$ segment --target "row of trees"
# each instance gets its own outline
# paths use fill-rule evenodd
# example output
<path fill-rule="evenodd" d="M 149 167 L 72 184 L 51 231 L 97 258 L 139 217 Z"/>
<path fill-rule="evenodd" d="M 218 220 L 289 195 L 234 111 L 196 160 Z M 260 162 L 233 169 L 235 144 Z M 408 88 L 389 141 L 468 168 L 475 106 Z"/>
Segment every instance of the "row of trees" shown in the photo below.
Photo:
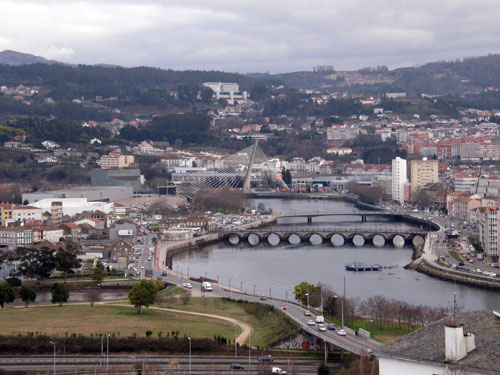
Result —
<path fill-rule="evenodd" d="M 39 249 L 24 247 L 18 247 L 16 250 L 16 257 L 19 262 L 19 274 L 29 278 L 45 279 L 49 277 L 54 270 L 58 270 L 64 274 L 64 280 L 66 280 L 68 274 L 72 273 L 77 269 L 81 267 L 81 260 L 78 258 L 79 250 L 76 244 L 68 240 L 62 248 L 62 246 L 55 250 L 48 247 L 43 247 Z"/>
<path fill-rule="evenodd" d="M 64 303 L 68 301 L 69 295 L 69 287 L 65 284 L 54 283 L 51 287 L 51 293 L 52 297 L 51 301 L 53 304 L 58 303 L 60 307 Z M 5 304 L 11 303 L 15 301 L 15 294 L 9 282 L 4 282 L 0 284 L 0 307 L 3 308 Z M 26 286 L 21 286 L 19 290 L 19 294 L 27 309 L 29 304 L 35 302 L 37 296 L 36 291 Z"/>
<path fill-rule="evenodd" d="M 378 295 L 369 298 L 365 301 L 361 302 L 359 298 L 345 299 L 341 296 L 336 295 L 329 287 L 320 283 L 316 285 L 303 282 L 295 286 L 294 294 L 296 300 L 305 305 L 309 302 L 309 306 L 318 308 L 322 306 L 325 313 L 340 319 L 342 315 L 342 304 L 344 309 L 344 319 L 347 324 L 352 323 L 357 315 L 365 316 L 373 320 L 379 328 L 384 328 L 384 325 L 398 323 L 399 329 L 404 326 L 411 327 L 417 325 L 423 325 L 437 320 L 445 316 L 448 311 L 446 308 L 433 308 L 428 306 L 418 305 L 413 305 L 406 302 Z"/>

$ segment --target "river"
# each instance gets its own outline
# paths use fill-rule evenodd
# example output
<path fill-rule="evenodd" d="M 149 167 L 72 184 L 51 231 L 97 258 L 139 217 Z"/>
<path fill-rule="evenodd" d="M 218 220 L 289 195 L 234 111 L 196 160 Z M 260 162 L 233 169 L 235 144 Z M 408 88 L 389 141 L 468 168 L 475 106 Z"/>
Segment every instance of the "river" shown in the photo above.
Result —
<path fill-rule="evenodd" d="M 367 245 L 359 248 L 351 246 L 334 247 L 329 244 L 316 245 L 302 244 L 293 246 L 285 244 L 274 247 L 264 244 L 252 247 L 245 242 L 235 247 L 222 242 L 201 249 L 180 254 L 173 259 L 173 268 L 186 273 L 188 268 L 191 276 L 207 276 L 215 280 L 218 276 L 221 283 L 251 292 L 255 289 L 256 293 L 285 299 L 286 295 L 292 300 L 294 286 L 302 281 L 326 284 L 338 294 L 342 294 L 345 280 L 346 298 L 359 297 L 362 301 L 377 294 L 405 301 L 412 304 L 451 308 L 453 304 L 454 292 L 456 292 L 459 306 L 464 311 L 487 309 L 500 309 L 500 293 L 465 286 L 439 280 L 403 267 L 411 261 L 412 250 L 407 247 L 400 249 L 387 245 L 382 248 Z M 356 212 L 356 208 L 348 202 L 319 200 L 291 200 L 265 199 L 256 201 L 255 205 L 261 202 L 275 213 L 334 212 Z M 411 228 L 412 224 L 387 222 L 370 218 L 366 224 L 352 218 L 331 217 L 314 219 L 312 227 L 338 226 L 383 228 L 384 227 Z M 345 272 L 345 265 L 354 262 L 369 264 L 377 263 L 390 268 L 377 272 Z M 279 225 L 305 226 L 304 219 L 284 219 Z"/>

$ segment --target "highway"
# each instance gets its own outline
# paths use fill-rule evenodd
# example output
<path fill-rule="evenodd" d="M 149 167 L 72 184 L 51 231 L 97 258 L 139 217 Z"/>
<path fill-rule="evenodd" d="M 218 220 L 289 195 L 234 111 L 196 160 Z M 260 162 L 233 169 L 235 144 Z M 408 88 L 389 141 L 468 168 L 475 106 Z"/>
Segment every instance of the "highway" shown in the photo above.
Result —
<path fill-rule="evenodd" d="M 272 363 L 259 363 L 257 354 L 245 352 L 236 357 L 230 356 L 213 356 L 181 355 L 110 355 L 108 360 L 105 353 L 103 356 L 56 355 L 56 373 L 61 374 L 67 373 L 72 374 L 101 374 L 107 370 L 112 373 L 129 374 L 137 374 L 135 367 L 143 368 L 147 374 L 163 374 L 167 373 L 200 375 L 213 374 L 260 374 L 271 367 L 279 367 L 290 374 L 294 372 L 300 374 L 317 374 L 317 368 L 323 360 L 319 358 L 297 357 L 276 357 Z M 47 356 L 0 356 L 0 369 L 11 371 L 42 371 L 46 373 L 53 371 L 54 358 L 51 354 Z M 332 369 L 343 367 L 338 363 L 328 365 Z M 238 364 L 244 369 L 232 369 L 232 364 Z"/>

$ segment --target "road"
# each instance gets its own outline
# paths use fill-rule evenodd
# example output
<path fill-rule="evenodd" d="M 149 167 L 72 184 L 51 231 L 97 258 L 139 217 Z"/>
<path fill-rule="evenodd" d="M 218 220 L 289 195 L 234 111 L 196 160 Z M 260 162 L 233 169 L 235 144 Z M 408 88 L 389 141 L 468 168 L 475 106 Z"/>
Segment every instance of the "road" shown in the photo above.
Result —
<path fill-rule="evenodd" d="M 110 355 L 108 362 L 105 354 L 101 356 L 56 355 L 56 373 L 64 373 L 93 374 L 100 373 L 107 368 L 113 373 L 128 374 L 136 374 L 134 367 L 139 366 L 147 370 L 148 374 L 155 373 L 160 374 L 171 373 L 199 375 L 213 374 L 259 374 L 263 370 L 272 366 L 286 370 L 290 374 L 294 371 L 300 374 L 317 374 L 317 368 L 321 362 L 319 358 L 296 357 L 288 358 L 284 357 L 274 358 L 273 363 L 260 364 L 258 360 L 258 354 L 245 352 L 236 357 L 230 356 L 191 356 L 191 372 L 189 372 L 190 359 L 188 355 L 171 356 L 153 355 Z M 39 371 L 45 373 L 52 372 L 54 361 L 54 356 L 0 356 L 0 366 L 3 370 L 14 371 L 28 371 L 32 372 Z M 239 363 L 245 369 L 239 370 L 231 370 L 231 364 Z M 329 364 L 331 370 L 340 368 L 341 364 Z"/>
<path fill-rule="evenodd" d="M 307 320 L 312 318 L 305 315 L 307 310 L 306 308 L 292 302 L 269 298 L 265 300 L 261 300 L 259 296 L 241 293 L 234 289 L 230 290 L 227 287 L 213 284 L 213 292 L 206 292 L 205 296 L 230 298 L 271 305 L 299 324 L 303 330 L 336 347 L 358 354 L 372 350 L 376 350 L 381 348 L 377 345 L 366 341 L 348 332 L 346 336 L 341 336 L 335 331 L 320 332 L 316 325 L 312 327 L 307 324 Z M 177 277 L 174 273 L 170 272 L 169 276 L 163 278 L 164 280 L 174 284 L 182 285 L 187 279 Z M 201 291 L 201 283 L 190 280 L 194 291 Z M 286 311 L 282 308 L 286 306 Z"/>

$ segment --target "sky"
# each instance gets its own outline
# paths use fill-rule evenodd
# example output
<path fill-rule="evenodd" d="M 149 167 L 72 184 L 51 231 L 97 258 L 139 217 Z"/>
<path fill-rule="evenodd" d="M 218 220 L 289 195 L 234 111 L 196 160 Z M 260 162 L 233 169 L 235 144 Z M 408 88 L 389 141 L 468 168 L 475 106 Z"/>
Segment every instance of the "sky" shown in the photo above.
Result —
<path fill-rule="evenodd" d="M 351 70 L 369 66 L 386 65 L 391 68 L 500 52 L 500 5 L 498 0 L 255 0 L 35 0 L 0 0 L 0 51 L 9 49 L 69 63 L 95 64 L 102 63 L 130 66 L 149 66 L 184 70 L 188 69 L 219 70 L 244 73 L 253 72 L 265 72 L 276 73 L 309 70 L 318 65 L 332 65 L 338 70 Z"/>

